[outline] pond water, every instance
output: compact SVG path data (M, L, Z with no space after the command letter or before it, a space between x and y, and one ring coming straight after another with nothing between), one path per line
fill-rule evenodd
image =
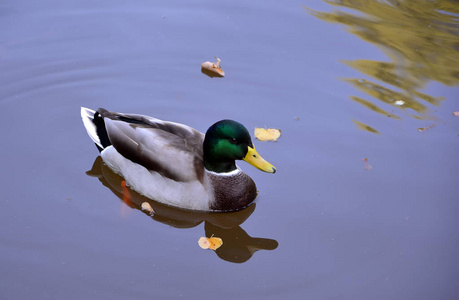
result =
M218 1L55 1L8 0L0 2L0 106L2 113L2 208L0 212L0 299L422 299L457 299L459 295L459 242L457 213L459 208L459 117L452 113L459 111L459 10L456 1L336 1L334 6L324 1ZM153 217L141 211L139 204L147 200L134 193L126 202L119 178L104 167L82 124L80 106L144 114L189 125L203 132L217 120L228 118L242 122L252 133L255 127L280 128L283 134L277 142L253 142L261 155L278 168L275 175L263 173L243 162L238 165L254 179L260 192L255 205L234 214L210 214L183 211L151 202L156 212ZM218 57L227 76L212 79L201 72L200 64ZM213 235L223 238L224 245L216 251L200 249L198 238Z

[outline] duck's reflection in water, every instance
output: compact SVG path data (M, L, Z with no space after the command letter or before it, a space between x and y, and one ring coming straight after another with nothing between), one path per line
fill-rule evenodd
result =
M256 238L250 237L240 226L255 210L256 204L251 205L245 209L236 212L222 213L203 212L186 210L173 207L154 201L143 196L132 190L126 188L123 183L124 179L109 169L103 162L99 155L94 162L91 170L87 172L87 175L97 178L126 204L131 208L141 210L142 203L146 202L150 204L153 209L154 213L143 212L154 220L177 228L192 228L204 222L205 236L209 237L213 235L219 237L223 240L223 244L220 248L216 250L217 255L224 260L236 263L243 263L250 259L255 252L259 250L273 250L277 248L278 242L272 239Z

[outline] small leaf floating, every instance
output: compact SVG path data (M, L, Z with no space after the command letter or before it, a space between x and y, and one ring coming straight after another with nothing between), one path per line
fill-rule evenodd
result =
M214 57L218 60L214 63L209 61L207 61L201 64L202 69L201 70L202 72L210 77L223 77L225 76L225 72L221 69L220 65L221 59Z
M145 211L151 214L154 214L154 211L150 204L147 202L143 202L141 205L142 212L143 211Z
M257 139L261 141L275 141L279 138L281 134L281 130L277 129L269 128L270 129L260 128L256 127L255 130L254 134Z
M213 236L209 238L205 237L201 237L198 242L199 246L203 249L207 249L216 250L220 247L222 246L223 242L221 238L215 237L213 237Z

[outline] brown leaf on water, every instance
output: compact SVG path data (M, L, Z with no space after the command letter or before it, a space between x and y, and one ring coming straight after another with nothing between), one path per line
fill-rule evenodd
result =
M270 128L266 129L264 128L260 128L256 127L255 130L254 134L257 139L261 141L276 141L281 135L281 130L277 129Z
M207 249L216 250L220 247L222 246L223 242L221 238L215 237L213 237L213 236L209 238L205 237L201 237L198 242L199 246L203 249Z
M214 57L218 60L214 63L214 62L207 61L202 63L201 65L202 69L201 71L205 74L211 77L223 77L225 76L225 72L222 70L220 65L221 59Z

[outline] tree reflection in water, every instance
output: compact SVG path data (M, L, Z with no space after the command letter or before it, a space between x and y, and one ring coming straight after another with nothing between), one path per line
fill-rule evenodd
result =
M388 0L383 1L373 0L322 0L338 9L330 13L316 11L305 7L310 14L324 21L343 24L349 32L375 45L384 51L391 61L384 62L362 59L342 62L366 75L370 79L349 78L343 79L371 98L370 100L354 96L349 97L354 101L365 106L375 112L396 119L401 118L396 113L403 112L407 115L419 119L430 119L429 107L440 105L444 98L430 95L420 92L429 81L435 81L450 86L459 85L459 2L450 0L422 0L418 1Z

